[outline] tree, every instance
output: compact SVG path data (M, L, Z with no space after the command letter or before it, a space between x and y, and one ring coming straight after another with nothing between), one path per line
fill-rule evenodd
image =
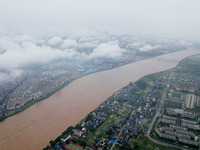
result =
M139 81L137 84L137 85L139 89L144 89L142 90L146 89L147 83L143 81Z
M56 142L52 140L49 142L52 147L54 147L56 143Z

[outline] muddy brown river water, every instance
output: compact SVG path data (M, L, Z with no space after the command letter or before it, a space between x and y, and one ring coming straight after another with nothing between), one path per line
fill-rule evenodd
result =
M100 72L94 73L80 78L72 82L62 89L47 99L37 103L24 111L7 119L0 123L0 150L39 150L47 146L49 141L56 138L58 136L70 125L74 125L84 118L87 114L93 110L116 91L125 86L131 81L133 82L146 75L149 74L169 69L174 67L178 64L176 62L162 61L158 61L155 59L148 59L139 61L117 68ZM198 53L198 51L194 49L190 49L184 51L172 53L156 57L157 58L171 59L180 60L188 56Z

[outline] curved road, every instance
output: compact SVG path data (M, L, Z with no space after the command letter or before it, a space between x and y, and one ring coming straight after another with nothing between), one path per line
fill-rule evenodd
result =
M155 122L158 116L159 117L161 116L160 112L163 107L164 104L167 91L167 88L165 88L162 95L158 108L156 113L148 129L147 134L147 135L149 139L150 140L155 143L158 144L165 146L173 147L185 150L187 150L187 149L177 146L167 143L163 142L160 141L152 138L150 136L151 131Z

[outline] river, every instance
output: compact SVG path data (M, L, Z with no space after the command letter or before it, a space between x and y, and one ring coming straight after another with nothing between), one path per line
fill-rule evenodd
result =
M114 92L127 85L130 81L134 82L145 75L169 69L175 67L178 62L160 61L153 59L148 59L139 61L117 68L100 72L94 73L80 78L72 82L66 86L64 88L45 100L39 102L20 113L9 118L0 123L0 150L9 150L13 149L28 150L39 150L47 146L49 141L56 138L58 136L70 125L74 125L84 118L87 114L93 110L101 103L114 93ZM188 49L188 50L167 54L156 57L159 58L180 60L188 56L198 53L198 51L194 49Z

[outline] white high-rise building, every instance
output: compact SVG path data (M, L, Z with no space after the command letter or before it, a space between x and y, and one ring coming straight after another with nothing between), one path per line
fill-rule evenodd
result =
M200 96L197 96L196 99L196 106L199 107L200 107Z
M193 109L195 107L196 101L196 96L193 94L187 94L186 96L185 103L185 107L191 109Z

